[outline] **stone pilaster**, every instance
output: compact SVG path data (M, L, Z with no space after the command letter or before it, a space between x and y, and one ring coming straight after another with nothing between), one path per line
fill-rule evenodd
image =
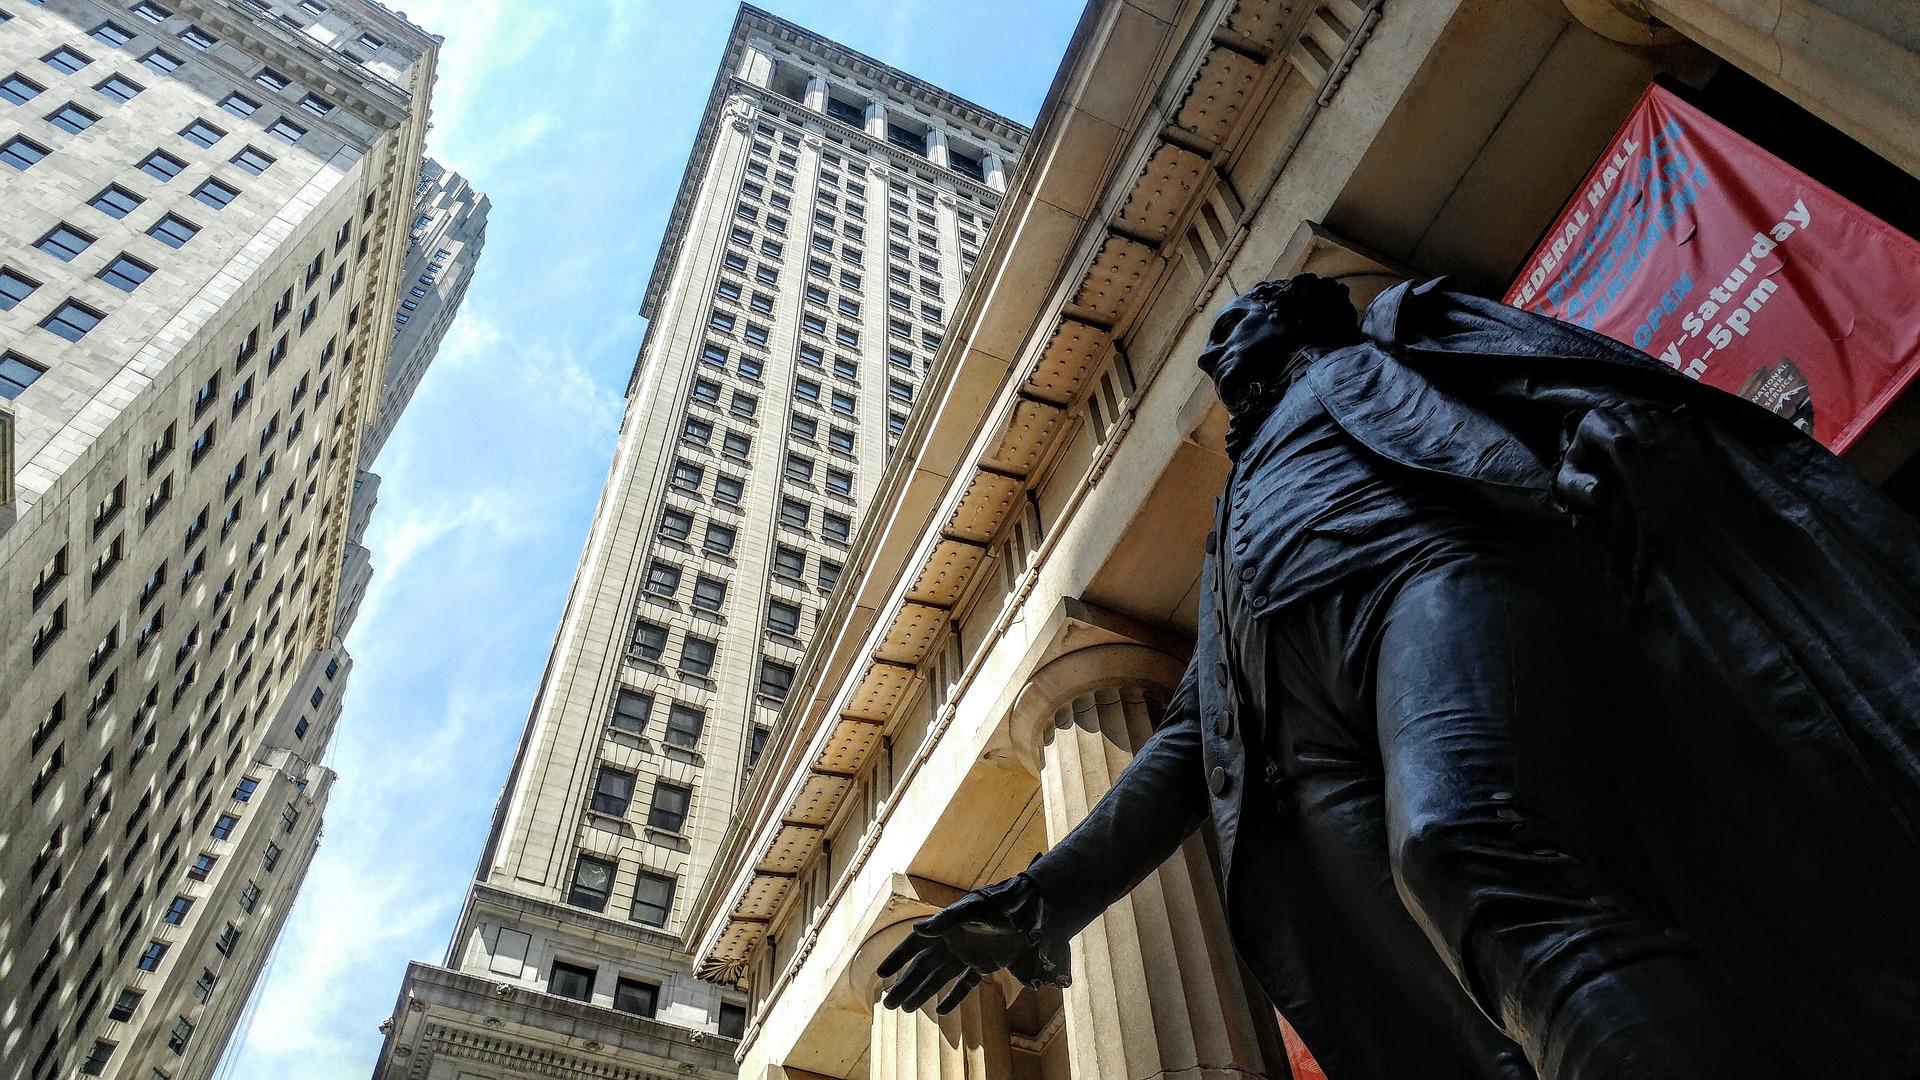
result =
M1006 1023L1006 1006L998 983L988 978L975 988L959 1006L944 1016L934 1014L937 997L915 1012L874 1007L869 1064L869 1080L1007 1080L1011 1075L1011 1049Z

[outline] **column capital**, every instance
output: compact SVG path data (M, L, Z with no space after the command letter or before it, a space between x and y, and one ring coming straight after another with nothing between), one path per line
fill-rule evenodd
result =
M1681 39L1680 34L1653 15L1641 0L1562 0L1563 5L1576 21L1599 35L1625 44L1647 46L1670 44Z
M1056 657L1034 672L1015 700L1009 724L1009 733L1015 757L1035 775L1040 775L1046 733L1064 709L1070 709L1075 699L1090 693L1130 686L1139 688L1158 705L1168 700L1185 671L1185 662L1162 650L1131 642L1109 642L1084 647Z

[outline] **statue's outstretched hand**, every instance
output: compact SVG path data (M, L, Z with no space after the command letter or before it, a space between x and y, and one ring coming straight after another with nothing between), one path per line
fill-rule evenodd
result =
M1047 984L1065 988L1070 982L1067 937L1047 932L1044 901L1032 880L1023 875L974 891L919 924L879 965L878 974L884 978L906 969L883 997L885 1008L916 1010L949 982L954 983L936 1008L942 1015L954 1009L983 977L1003 967L1028 986Z

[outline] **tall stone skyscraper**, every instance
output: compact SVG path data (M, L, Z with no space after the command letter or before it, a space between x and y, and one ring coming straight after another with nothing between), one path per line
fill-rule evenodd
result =
M540 688L444 966L411 965L377 1070L380 1079L461 1077L470 1065L584 1075L728 1074L745 1015L740 1001L689 971L686 920L843 566L893 444L904 429L945 326L1001 198L1025 129L900 71L753 8L743 8L731 33L643 304L648 323L614 460Z
M312 857L332 778L322 761L348 679L339 596L362 432L377 418L392 344L439 40L371 0L0 0L0 628L0 1076L203 1079L219 1059Z

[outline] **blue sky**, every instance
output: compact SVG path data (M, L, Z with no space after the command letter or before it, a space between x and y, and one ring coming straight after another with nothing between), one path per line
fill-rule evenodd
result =
M492 197L489 239L463 310L381 459L381 499L368 538L377 573L348 643L356 668L328 763L339 772L320 850L241 1038L220 1071L236 1080L367 1080L408 959L440 961L545 659L615 441L627 378L645 326L636 311L736 7L718 0L387 0L445 39L428 150ZM1082 6L1075 0L777 0L761 6L1026 124L1034 119Z

